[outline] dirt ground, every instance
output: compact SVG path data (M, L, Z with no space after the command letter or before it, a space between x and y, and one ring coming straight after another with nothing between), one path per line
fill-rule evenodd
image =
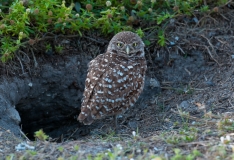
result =
M71 154L75 154L73 150L72 146L76 145L80 146L81 155L91 154L96 155L97 153L112 149L118 144L125 146L132 146L135 150L136 155L142 154L136 150L146 148L152 153L156 155L161 155L167 159L175 155L174 148L180 148L186 156L194 149L199 150L202 154L196 159L223 159L229 159L232 152L231 146L225 146L224 150L212 148L212 146L220 147L220 136L232 135L234 128L230 128L224 131L218 127L222 119L226 117L233 119L232 113L234 110L234 69L233 65L234 55L234 10L227 7L221 7L218 13L212 13L203 15L195 14L191 17L182 16L171 20L165 28L167 41L166 47L158 47L155 35L158 30L154 29L148 30L144 38L151 41L151 45L146 47L146 56L148 64L147 76L160 83L160 91L147 97L147 99L142 99L132 108L117 119L120 126L120 132L116 135L109 129L112 124L112 117L108 117L104 120L99 120L89 127L87 127L87 132L77 133L77 128L69 132L71 138L61 143L47 142L30 142L30 145L35 146L37 152L37 156L44 159L56 159L60 156L67 157ZM0 157L4 157L9 154L14 153L19 156L26 155L26 151L16 152L15 147L22 140L10 134L8 130L0 127ZM191 136L195 134L193 141L180 140L181 135ZM93 39L85 38L89 40L91 45L99 44ZM64 153L56 149L62 145ZM137 131L137 136L133 138L132 131ZM103 43L106 44L108 40L97 36L96 38L104 39ZM183 134L181 132L184 128L187 132ZM84 135L76 138L76 134ZM198 129L194 132L191 127ZM100 45L101 49L107 45ZM233 140L231 140L230 145L232 144ZM92 57L96 57L95 53Z

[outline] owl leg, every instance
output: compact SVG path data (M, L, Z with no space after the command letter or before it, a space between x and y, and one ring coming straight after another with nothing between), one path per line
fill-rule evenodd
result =
M113 116L114 124L114 128L116 132L118 128L117 119L117 115L115 115Z

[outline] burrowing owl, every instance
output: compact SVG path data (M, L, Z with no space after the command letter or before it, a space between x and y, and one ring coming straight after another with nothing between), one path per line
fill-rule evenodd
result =
M117 124L116 119L116 115L126 111L129 107L134 105L143 89L144 85L145 74L147 67L146 61L144 55L144 44L140 37L136 34L129 31L125 31L117 34L112 38L108 46L106 54L101 54L99 55L89 63L89 67L86 81L85 82L85 90L83 94L83 98L81 108L81 112L79 115L78 120L86 125L90 125L95 119L100 119L104 117L113 115L115 118L115 128Z

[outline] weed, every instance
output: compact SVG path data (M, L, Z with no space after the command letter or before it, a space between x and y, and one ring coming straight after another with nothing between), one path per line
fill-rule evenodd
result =
M179 94L192 94L194 91L194 89L189 86L184 86L186 87L180 88L175 89L176 93Z
M165 32L161 30L158 34L158 44L161 46L165 46L166 44L166 39L164 33Z
M40 130L35 132L35 135L34 135L36 139L38 139L42 141L45 141L50 137L44 133L42 129L40 129Z
M201 7L200 10L201 12L205 12L209 11L209 6L205 5Z
M54 47L56 48L55 49L56 53L61 54L63 50L63 47L59 45Z
M61 152L65 151L63 150L65 149L61 146L60 145L57 149Z
M15 156L14 154L11 154L5 157L7 158L4 159L9 160L13 160Z
M79 150L79 146L77 145L74 146L74 151L78 151Z
M217 124L218 130L226 132L233 132L234 130L234 122L232 120L228 119L221 119L221 120L217 122Z
M176 148L177 149L174 149L175 154L172 158L171 156L171 160L193 160L200 155L202 154L197 150L196 149L192 151L193 152L187 155L183 155L181 152L181 150Z
M195 128L191 127L187 129L180 129L180 130L175 132L175 133L168 135L167 134L163 134L161 135L162 139L166 141L168 143L173 144L177 144L182 143L191 142L197 139L197 133L198 135L197 131L198 132Z

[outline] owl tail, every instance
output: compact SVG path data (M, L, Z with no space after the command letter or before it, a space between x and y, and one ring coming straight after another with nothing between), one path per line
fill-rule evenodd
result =
M81 111L81 112L78 117L78 120L81 124L83 122L84 125L88 125L92 124L94 120L91 115L91 110L87 108L86 108L82 110Z

